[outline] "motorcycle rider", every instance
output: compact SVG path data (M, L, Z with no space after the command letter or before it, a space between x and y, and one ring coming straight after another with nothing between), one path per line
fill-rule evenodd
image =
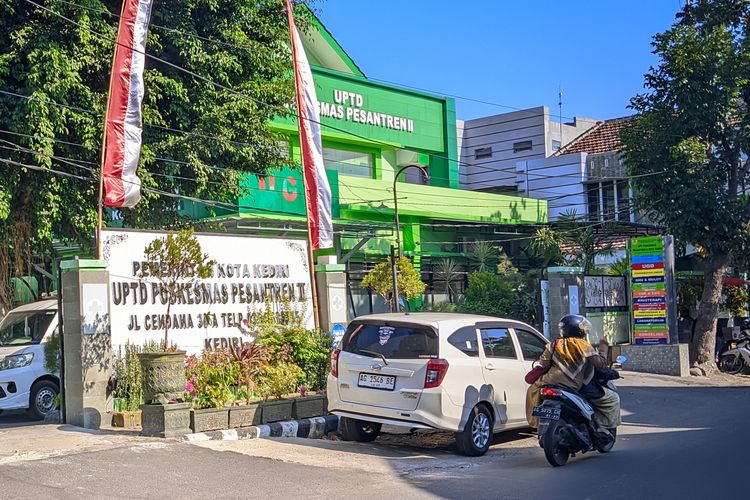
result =
M609 374L605 373L606 363L604 356L594 349L586 339L592 324L583 316L574 314L563 317L559 322L560 338L549 344L537 362L549 370L528 388L526 402L527 420L532 427L538 427L538 418L531 416L532 408L538 405L541 388L546 385L560 386L578 392L586 385L590 396L600 396L588 399L595 411L594 420L599 427L598 431L608 433L607 429L613 429L620 425L621 421L619 397L617 393L602 385L600 381L608 378Z

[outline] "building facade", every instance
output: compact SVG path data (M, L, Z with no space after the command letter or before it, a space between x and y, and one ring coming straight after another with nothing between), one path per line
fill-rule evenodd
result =
M451 288L454 293L463 290L472 241L490 241L499 245L520 226L531 226L547 222L547 203L543 200L461 189L455 104L452 99L369 80L321 23L315 22L315 29L301 35L311 64L319 102L325 163L333 194L334 250L320 254L335 254L339 264L344 264L348 279L349 317L384 310L385 303L360 286L361 279L372 266L387 259L399 231L402 252L422 271L422 280L428 283L427 301L438 302L451 298L445 280L438 277L437 267L447 259L455 260L460 270ZM263 177L247 176L243 182L244 192L237 202L237 210L224 210L215 218L227 231L266 235L306 236L303 178L297 168L290 167ZM277 118L270 125L286 138L279 146L288 152L291 165L299 165L300 150L296 118ZM393 182L400 168L418 166L429 172L427 178L416 168L407 169ZM395 203L398 207L400 226L395 225ZM201 217L201 207L194 207L193 217Z
M525 182L525 177L519 176L516 167L516 163L546 159L572 140L597 124L596 120L575 117L570 124L554 120L546 106L539 107L465 121L461 125L461 187L465 189L487 191L517 195L519 191L519 184Z

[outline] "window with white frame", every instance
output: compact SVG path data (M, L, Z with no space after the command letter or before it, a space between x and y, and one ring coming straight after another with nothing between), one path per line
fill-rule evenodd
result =
M367 153L324 147L323 154L324 164L327 169L338 171L341 175L347 175L372 178L373 172L373 154Z

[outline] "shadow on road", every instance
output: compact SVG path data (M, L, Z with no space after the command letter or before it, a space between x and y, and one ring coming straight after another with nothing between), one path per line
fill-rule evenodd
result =
M746 497L745 486L738 481L717 483L696 478L725 477L728 464L743 465L750 438L739 426L750 410L750 387L718 387L686 386L682 387L624 387L619 390L625 417L614 451L605 455L594 452L572 458L564 468L553 468L546 461L540 448L537 453L523 453L508 459L477 463L476 467L464 468L445 474L413 474L408 477L408 482L430 494L446 498L462 498L461 485L487 483L486 494L480 494L477 498L611 499L652 498L714 498L719 489L725 494L740 497Z
M31 419L26 412L22 410L7 410L0 413L0 428L5 428L12 427L33 425L43 423L43 421Z

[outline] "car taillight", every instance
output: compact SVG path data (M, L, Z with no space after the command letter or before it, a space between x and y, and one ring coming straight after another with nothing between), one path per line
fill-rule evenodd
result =
M448 362L443 359L430 359L427 364L424 386L425 389L432 388L440 386L449 366Z
M548 387L545 387L541 389L541 395L547 397L559 397L560 395L561 394L557 391Z
M331 375L334 377L338 377L338 360L340 352L340 349L335 349L331 354L331 360L330 358L331 368Z

